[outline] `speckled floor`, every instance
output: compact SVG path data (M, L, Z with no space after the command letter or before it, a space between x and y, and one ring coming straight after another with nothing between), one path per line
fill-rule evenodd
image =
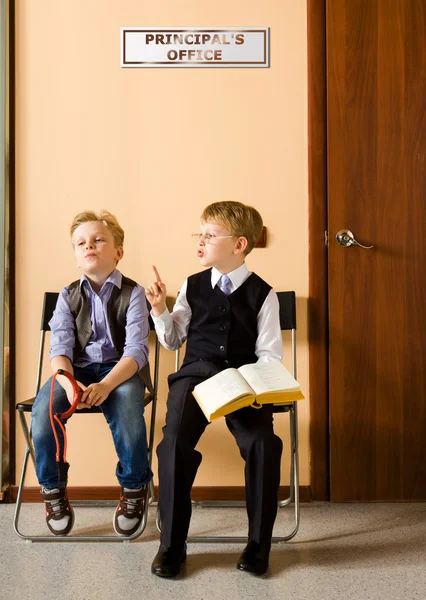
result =
M160 579L150 574L150 565L158 547L158 535L155 528L155 509L151 507L150 518L144 535L135 542L123 544L80 543L60 544L26 543L18 538L12 528L14 505L0 505L0 597L6 599L56 599L107 600L115 598L150 600L180 598L187 600L228 599L346 599L366 600L373 599L426 599L426 504L339 504L314 503L301 505L301 529L292 542L272 548L269 572L261 578L239 571L234 567L243 545L189 544L187 563L179 577L174 579ZM209 509L194 509L191 534L218 533L222 535L245 534L245 513L243 509ZM75 533L111 533L112 508L92 509L77 507ZM42 504L25 504L22 511L22 528L34 534L45 534ZM276 534L280 535L290 524L290 509L282 509L277 520Z

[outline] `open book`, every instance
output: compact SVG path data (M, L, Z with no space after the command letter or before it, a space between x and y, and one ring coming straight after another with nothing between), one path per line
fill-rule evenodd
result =
M195 386L193 394L206 417L210 421L250 405L259 409L263 403L286 403L304 399L298 383L280 362L259 362L257 363L244 365L238 369L232 368L227 369L211 377L205 381Z

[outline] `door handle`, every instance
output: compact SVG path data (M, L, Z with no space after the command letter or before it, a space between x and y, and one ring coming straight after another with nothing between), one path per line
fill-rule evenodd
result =
M369 249L374 247L373 245L369 246L365 246L356 241L353 233L349 230L340 230L336 235L336 240L337 244L345 248L353 245L358 246L365 249Z

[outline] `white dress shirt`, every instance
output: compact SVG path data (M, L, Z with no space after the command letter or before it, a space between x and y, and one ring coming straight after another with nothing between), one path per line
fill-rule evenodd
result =
M271 289L258 314L257 321L257 338L255 346L255 353L258 358L258 362L282 361L282 340L279 316L279 304L277 294ZM186 340L192 313L186 296L187 286L186 279L180 290L175 304L171 314L167 309L158 318L151 313L159 341L167 350L178 350ZM244 262L241 266L227 274L233 284L231 293L238 289L251 274ZM211 284L213 289L222 275L218 270L213 267L211 273Z

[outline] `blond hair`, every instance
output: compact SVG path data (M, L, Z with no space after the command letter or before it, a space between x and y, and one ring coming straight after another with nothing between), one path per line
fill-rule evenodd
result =
M122 247L124 243L124 233L115 216L106 210L102 210L98 213L89 210L80 213L75 216L70 227L70 235L72 240L75 230L82 224L89 222L101 222L110 230L113 236L115 247Z
M262 218L258 211L254 208L235 201L223 201L208 205L204 210L201 216L201 221L208 223L213 222L220 224L231 232L236 237L245 237L248 243L244 254L249 254L256 245L262 232L263 224Z

